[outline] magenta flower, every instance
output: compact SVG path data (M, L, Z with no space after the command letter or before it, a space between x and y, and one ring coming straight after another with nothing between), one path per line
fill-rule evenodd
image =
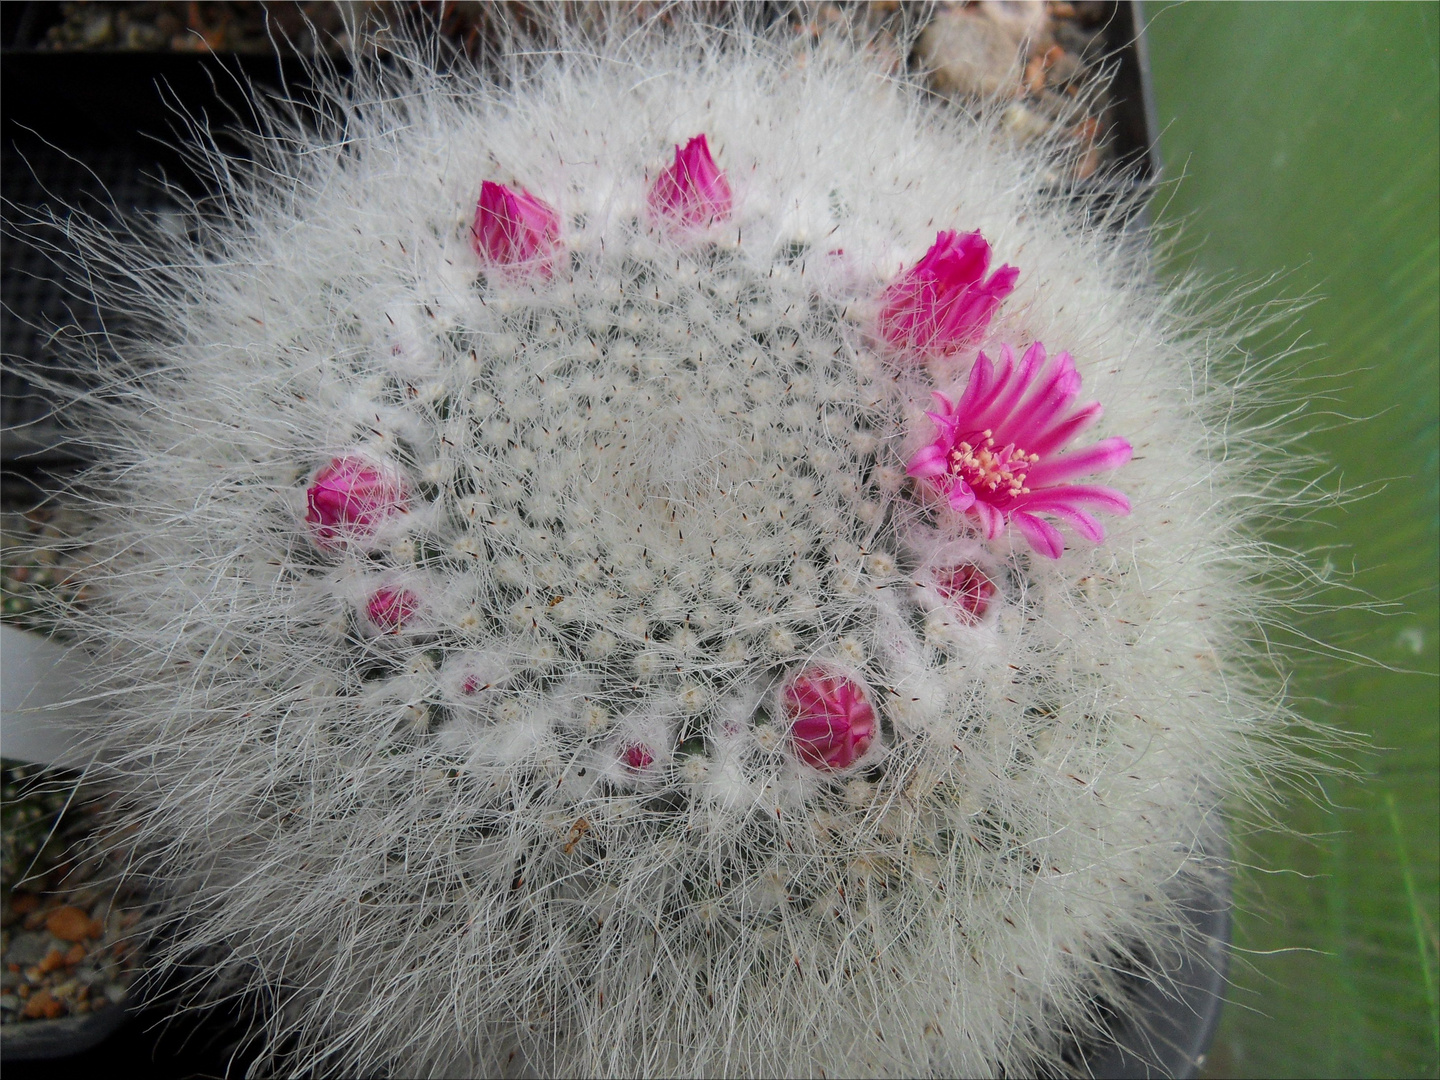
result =
M973 624L979 623L986 613L997 588L980 568L971 563L965 563L934 572L931 585L946 602L946 606L964 621Z
M323 549L331 549L349 540L357 540L370 536L386 519L407 512L409 498L406 486L398 472L365 456L352 453L335 458L319 470L307 491L307 520L316 544Z
M930 355L942 355L980 339L1002 300L1012 292L1019 272L1014 266L1003 265L985 279L992 249L978 231L964 234L942 230L925 256L885 290L877 323L878 334L897 349L911 350Z
M724 172L717 167L710 152L706 136L702 133L690 139L683 149L676 144L674 164L662 172L651 188L648 199L650 210L655 217L683 227L702 227L729 217L732 209L732 193Z
M1085 507L1123 516L1131 511L1127 497L1113 488L1066 483L1073 478L1118 467L1131 460L1132 446L1123 438L1108 438L1082 450L1061 454L1062 447L1102 415L1098 402L1071 408L1082 382L1069 353L1058 353L1043 380L1040 376L1046 365L1046 351L1038 341L1027 350L1017 370L1012 349L1002 346L999 374L983 351L976 359L966 389L957 404L936 392L940 410L926 414L937 424L937 438L914 455L906 471L943 495L954 510L975 516L989 539L997 538L1007 521L1013 521L1036 552L1057 559L1065 548L1059 529L1036 515L1044 513L1067 522L1094 544L1104 540L1104 529Z
M386 586L376 591L367 602L365 610L368 619L377 628L386 633L397 633L413 618L420 606L419 598L409 589Z
M783 709L791 724L790 734L796 753L802 760L818 769L844 769L865 755L876 733L876 715L865 686L860 680L824 668L812 667L793 675L784 688L782 698Z
M549 276L553 269L553 259L560 246L560 220L555 210L548 204L523 189L518 193L504 185L484 180L477 205L472 233L472 245L482 260L495 267L508 267Z

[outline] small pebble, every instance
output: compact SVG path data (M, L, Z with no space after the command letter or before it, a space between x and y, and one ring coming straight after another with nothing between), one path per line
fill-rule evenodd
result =
M1048 86L1058 86L1075 81L1085 74L1086 69L1079 59L1056 46L1047 52L1045 62Z
M28 998L22 1015L29 1019L56 1019L66 1011L65 1005L60 1001L54 998L48 989L42 988Z
M1043 137L1051 131L1052 125L1049 120L1023 105L1015 104L1006 108L1001 120L1006 130L1024 140L1028 140Z
M50 912L45 922L47 929L57 937L69 942L79 942L87 938L98 938L103 935L103 927L80 908L68 905Z
M49 951L51 939L49 933L29 931L17 934L13 937L5 954L7 965L11 971L18 972L24 967L36 964L42 961Z
M57 949L52 948L36 968L42 976L66 965L65 956Z
M917 45L917 56L930 71L932 83L937 90L981 97L1012 96L1018 91L1022 67L1021 40L1007 27L958 7L938 13L922 34Z

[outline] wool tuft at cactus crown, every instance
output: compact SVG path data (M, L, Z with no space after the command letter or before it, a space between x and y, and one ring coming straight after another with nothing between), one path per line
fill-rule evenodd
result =
M1293 766L1280 681L1257 642L1277 603L1261 586L1285 567L1253 528L1284 500L1282 455L1242 426L1251 387L1224 334L1199 332L1190 300L1153 285L1145 241L1054 186L1058 148L1017 148L988 115L978 120L877 69L861 42L793 40L673 19L546 51L517 46L497 73L438 66L419 38L329 84L328 107L301 120L272 109L245 162L203 146L219 196L193 206L189 230L109 232L77 215L65 227L108 302L133 319L70 418L101 461L72 490L91 511L86 598L53 613L91 664L93 774L121 793L121 842L153 889L156 970L204 963L206 993L258 995L262 1069L337 1075L938 1076L1064 1072L1076 1041L1103 1042L1125 995L1120 972L1163 973L1187 942L1178 896L1224 877L1224 812L1263 816L1261 792Z

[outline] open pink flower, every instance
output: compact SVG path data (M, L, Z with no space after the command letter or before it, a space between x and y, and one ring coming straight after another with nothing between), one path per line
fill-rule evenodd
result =
M985 279L992 249L978 231L964 234L942 230L925 256L885 290L877 323L878 334L898 350L910 350L927 355L942 355L980 339L1002 300L1012 292L1019 272L1014 266L1003 265Z
M876 715L866 687L860 680L823 667L810 667L792 676L782 691L783 709L791 725L790 736L797 755L808 764L820 769L842 769L851 765L866 753L875 735Z
M732 209L732 193L724 172L717 167L710 152L706 136L702 133L692 138L683 148L676 146L674 164L662 172L651 187L648 201L651 212L656 218L686 227L700 227L728 218Z
M937 437L913 456L906 471L945 496L952 509L977 517L988 539L999 535L1007 521L1013 521L1036 552L1057 559L1065 548L1059 529L1037 515L1043 513L1068 522L1089 541L1100 543L1105 531L1085 507L1123 516L1131 511L1127 497L1113 488L1067 483L1073 478L1118 467L1131 460L1132 446L1123 438L1108 438L1082 450L1060 453L1066 444L1102 414L1098 402L1071 408L1082 382L1069 353L1058 353L1045 375L1046 351L1038 341L1027 350L1017 369L1011 348L1002 345L1000 372L983 352L977 357L964 393L956 404L937 391L939 411L927 413L937 426Z
M554 255L560 249L560 222L556 211L547 203L524 190L517 192L507 186L484 180L477 205L472 233L472 243L480 258L495 267L510 267L547 276L552 272Z
M386 586L379 589L369 599L365 608L366 616L375 627L385 633L398 633L413 617L419 609L421 603L415 593L406 588Z
M316 544L323 549L334 548L347 541L367 538L387 519L408 510L408 492L403 479L397 470L356 452L334 458L319 470L307 491L307 521Z

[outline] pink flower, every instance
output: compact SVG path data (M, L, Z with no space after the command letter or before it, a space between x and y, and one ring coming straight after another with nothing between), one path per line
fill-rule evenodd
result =
M649 746L642 744L634 744L625 749L623 757L627 766L636 771L640 771L648 767L655 761Z
M307 520L317 546L330 550L347 541L369 537L387 518L407 512L408 494L405 483L397 471L359 454L351 453L335 458L319 470L307 491Z
M865 755L875 735L876 716L865 685L859 680L825 668L811 667L794 674L785 686L782 695L783 709L791 724L790 735L797 755L808 764L820 769L844 769Z
M942 230L925 256L886 289L877 323L879 335L897 349L913 350L930 355L942 355L979 339L1002 300L1012 292L1019 272L1014 266L1003 265L983 281L991 256L990 246L978 231L965 234Z
M933 587L946 602L947 607L964 621L973 624L978 623L984 616L996 591L996 587L980 568L973 564L967 563L936 571L932 580Z
M480 258L495 267L511 267L550 276L553 268L553 257L560 247L560 221L556 212L549 204L522 189L519 193L504 185L484 180L477 205L472 233L472 243Z
M407 589L387 586L378 590L370 597L365 608L366 616L375 627L386 633L398 633L419 609L420 602L416 594Z
M690 139L683 149L676 145L674 164L662 172L651 188L648 199L650 210L655 217L685 227L702 227L729 217L732 209L732 193L724 172L717 167L710 152L706 136L702 133Z
M1007 521L1014 521L1035 552L1057 559L1065 548L1057 527L1037 516L1042 512L1067 522L1094 544L1104 540L1104 529L1084 507L1121 515L1131 512L1127 497L1113 488L1066 483L1073 478L1118 467L1131 460L1132 446L1123 438L1108 438L1082 450L1061 454L1062 447L1102 415L1098 402L1071 408L1082 382L1069 353L1058 353L1043 380L1040 373L1046 366L1046 351L1038 341L1027 350L1017 370L1011 348L1002 346L999 374L983 351L977 358L958 404L936 392L940 411L927 413L938 429L936 438L913 457L906 471L945 496L952 509L977 517L988 539L997 538Z

